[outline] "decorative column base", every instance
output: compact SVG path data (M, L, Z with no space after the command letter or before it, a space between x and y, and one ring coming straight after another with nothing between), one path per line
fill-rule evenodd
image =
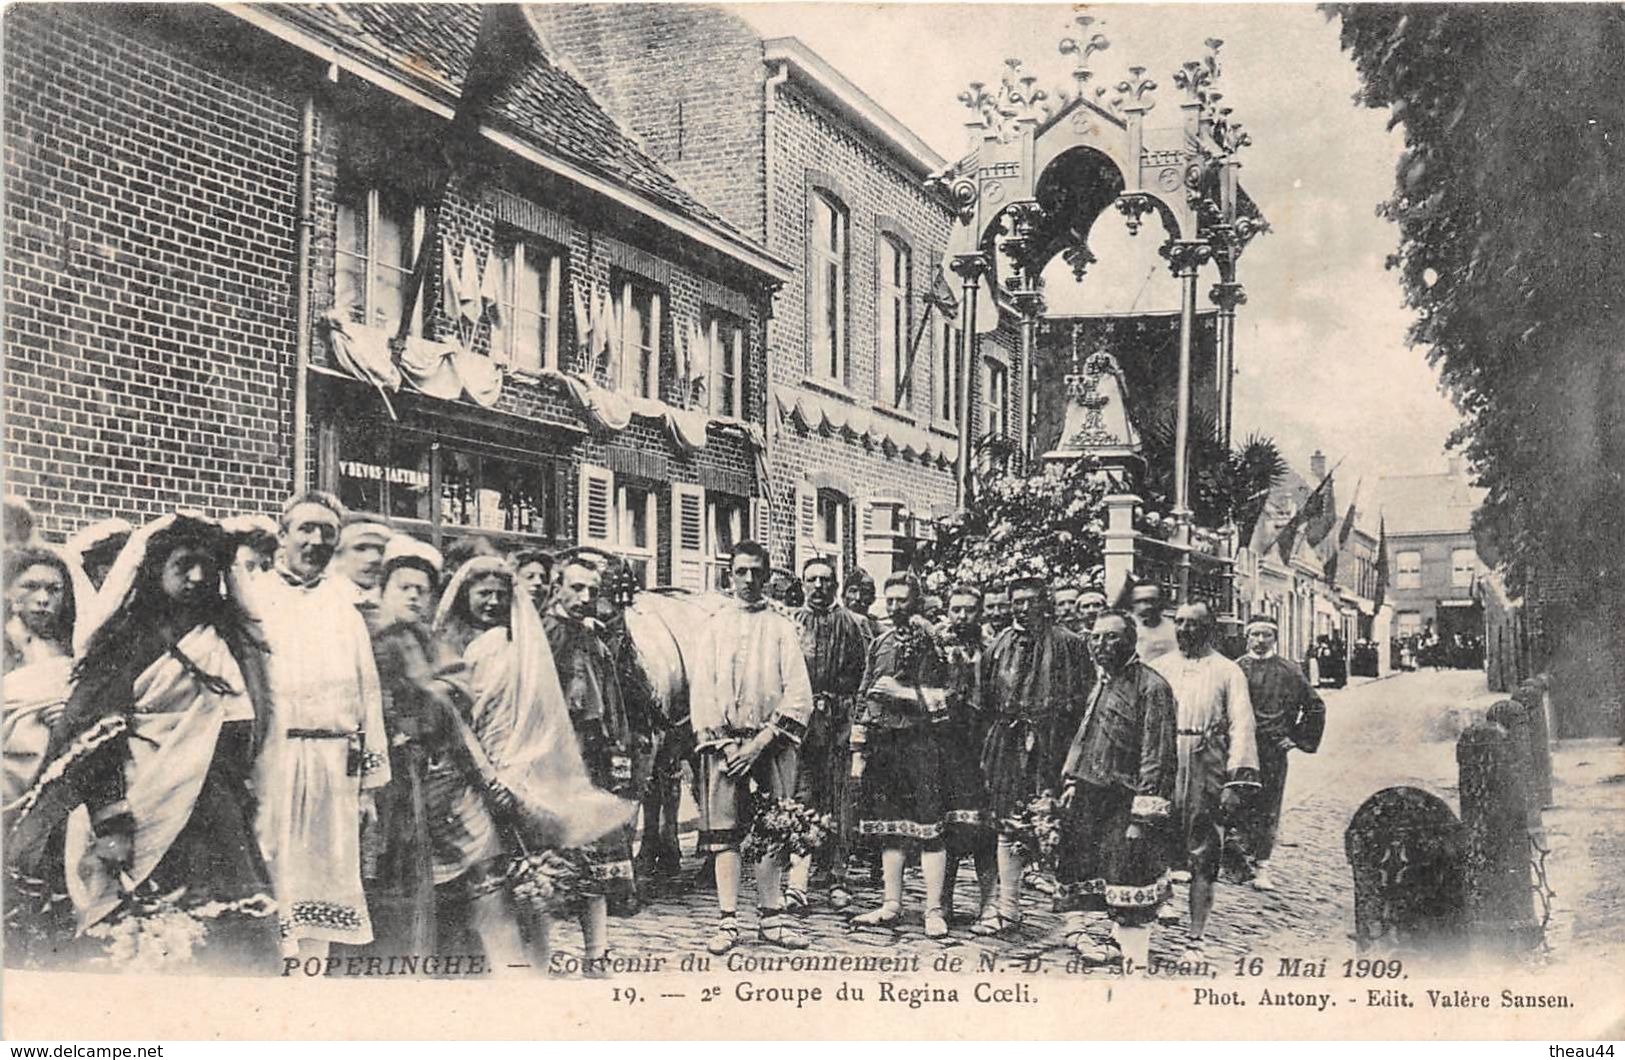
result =
M1104 584L1103 589L1108 601L1117 601L1123 592L1134 570L1135 544L1136 534L1133 528L1134 509L1143 502L1139 496L1132 494L1109 494L1105 499L1107 507L1107 527L1103 537Z

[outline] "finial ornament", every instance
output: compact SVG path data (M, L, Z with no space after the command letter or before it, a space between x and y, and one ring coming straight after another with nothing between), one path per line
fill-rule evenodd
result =
M1119 82L1115 89L1123 99L1118 108L1125 112L1143 115L1155 107L1155 101L1147 97L1159 87L1156 81L1146 77L1146 68L1141 66L1129 67L1129 77Z
M1058 51L1062 56L1075 56L1075 65L1072 75L1075 85L1075 94L1081 96L1085 85L1093 76L1093 72L1087 67L1091 56L1110 48L1110 39L1103 33L1093 28L1104 23L1090 15L1079 15L1073 21L1077 28L1077 32L1062 39L1058 45Z

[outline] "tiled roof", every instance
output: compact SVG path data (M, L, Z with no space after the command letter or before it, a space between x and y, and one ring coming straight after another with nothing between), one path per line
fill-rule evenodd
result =
M1393 476L1380 480L1375 505L1380 507L1388 534L1425 533L1461 533L1471 531L1473 513L1482 501L1485 491L1469 485L1459 472L1427 475Z
M764 255L759 244L703 205L627 134L582 85L545 53L534 35L518 76L494 98L487 115L501 118L516 136L539 150L620 185L644 199L725 235L731 241ZM481 6L472 4L325 3L267 5L266 11L326 41L344 53L454 101L464 85L480 28ZM515 18L516 33L523 20Z

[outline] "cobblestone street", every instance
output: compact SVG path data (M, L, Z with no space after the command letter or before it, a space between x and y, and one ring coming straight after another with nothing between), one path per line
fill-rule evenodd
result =
M1208 958L1222 974L1243 954L1342 958L1352 954L1353 906L1351 879L1343 848L1345 826L1356 808L1373 793L1391 785L1414 785L1434 792L1455 805L1454 735L1498 697L1486 692L1481 672L1424 671L1322 692L1328 707L1327 734L1318 755L1295 755L1286 792L1280 846L1272 862L1280 890L1266 895L1246 885L1220 883L1209 929ZM1025 926L1020 938L994 943L971 935L968 922L953 924L951 937L938 943L924 938L921 920L922 887L916 870L910 869L904 921L899 929L853 928L819 896L803 924L815 953L853 953L875 946L891 953L937 954L944 948L958 951L972 965L982 950L994 950L1004 960L1048 952L1064 960L1059 917L1049 911L1049 897L1031 885L1024 889ZM655 898L637 917L613 922L610 939L616 956L700 952L717 919L712 893L696 892ZM1184 927L1156 929L1152 956L1174 960L1183 950ZM962 919L974 914L975 879L968 859L961 866L956 911ZM753 938L752 896L748 882L740 902L746 940ZM854 911L870 909L879 901L878 887L866 886L857 891ZM691 877L700 863L685 857L685 880ZM566 931L556 941L568 951L574 932ZM1183 914L1186 893L1178 886L1175 897ZM692 850L693 835L686 835L685 850Z

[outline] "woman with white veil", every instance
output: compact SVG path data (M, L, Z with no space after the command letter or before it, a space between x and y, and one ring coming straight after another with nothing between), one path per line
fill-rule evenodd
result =
M505 824L502 846L507 856L583 846L628 823L637 806L592 786L583 764L547 637L527 594L515 590L512 568L501 558L480 555L463 564L448 584L436 614L435 629L463 651L473 693L469 724L486 762L481 766ZM508 948L499 918L516 916L530 924L537 953L545 965L547 942L545 917L532 922L526 910L515 910L510 896L487 890L469 903L474 925L496 968L504 965L490 947ZM506 911L492 899L506 900Z
M41 772L26 794L7 807L7 844L14 871L42 877L49 861L59 856L81 931L113 915L129 896L174 896L183 906L212 905L248 915L212 926L210 951L235 967L256 967L276 953L268 879L253 831L248 776L255 708L240 660L255 641L244 616L222 591L221 574L233 545L218 523L179 513L161 519L132 534L109 573L77 661L65 710L53 725Z

